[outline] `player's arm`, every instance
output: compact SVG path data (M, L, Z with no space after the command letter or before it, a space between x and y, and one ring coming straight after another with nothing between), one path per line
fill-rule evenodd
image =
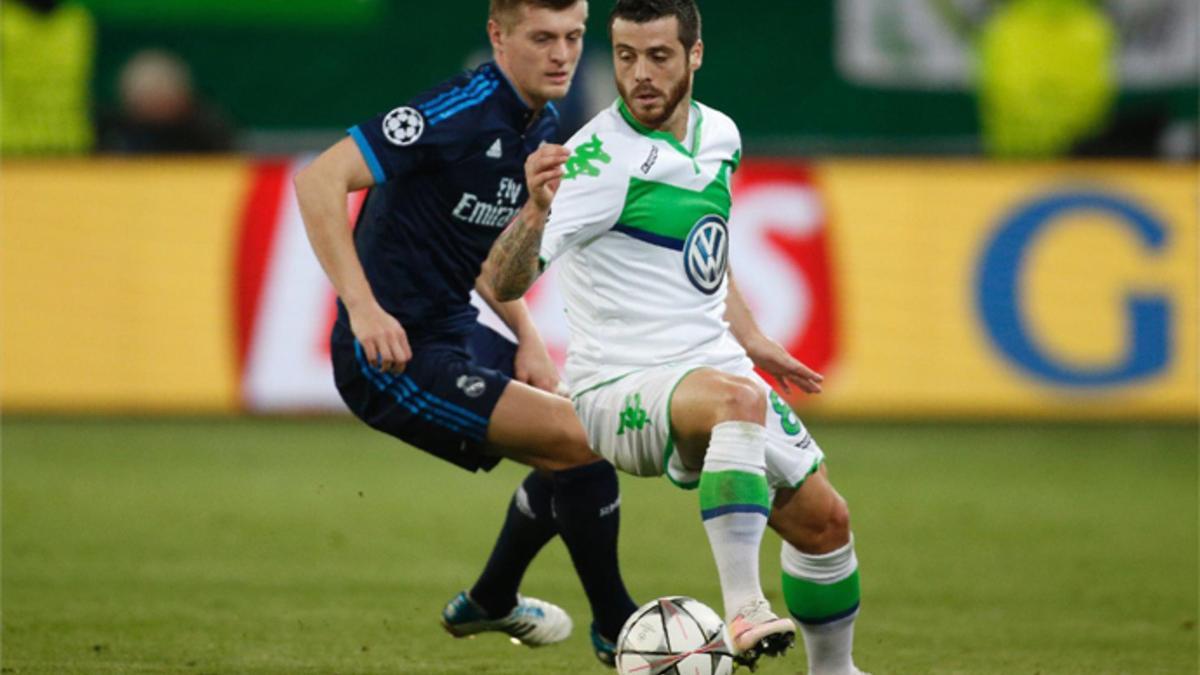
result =
M541 272L538 256L551 203L561 183L564 163L569 159L570 153L564 146L544 144L526 160L526 181L530 196L523 208L495 242L484 265L482 278L486 280L495 298L502 302L518 299L530 288Z
M725 317L735 338L743 347L756 366L776 379L786 393L793 384L808 393L820 393L823 376L793 357L780 345L762 332L737 286L731 269L728 275L728 288Z
M558 370L550 356L523 299L506 302L497 301L491 290L490 284L486 283L482 274L476 282L476 290L480 296L512 331L517 338L518 346L513 366L514 375L517 380L551 393L559 393L560 380Z
M362 154L352 139L346 138L328 149L297 174L294 181L298 203L310 243L325 272L349 313L352 331L370 361L385 371L400 372L411 357L411 350L404 330L400 323L380 306L370 286L356 252L346 209L348 193L374 185L375 179Z

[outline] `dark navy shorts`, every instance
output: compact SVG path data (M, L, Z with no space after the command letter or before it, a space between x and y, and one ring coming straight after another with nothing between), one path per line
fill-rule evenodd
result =
M480 323L469 336L442 340L416 340L412 343L413 355L402 374L384 373L368 363L361 347L341 321L335 323L331 338L331 349L336 386L343 400L354 414L372 427L470 471L491 470L501 458L486 454L486 434L492 412L512 376L516 345Z

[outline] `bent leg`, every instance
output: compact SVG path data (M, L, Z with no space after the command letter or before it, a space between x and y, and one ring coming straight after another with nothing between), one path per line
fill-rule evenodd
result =
M614 468L590 450L583 428L568 401L514 381L506 387L493 412L488 431L489 450L548 473L552 488L552 517L558 532L562 536L592 608L596 629L607 639L614 640L624 622L636 608L623 583L618 565L619 505L619 488Z
M488 561L479 579L469 591L469 596L491 617L505 616L516 606L518 589L528 566L545 545L557 535L557 528L552 514L553 480L535 470L530 472L515 492L508 507L505 520Z
M764 426L766 399L764 393L751 381L711 369L700 369L688 374L677 384L671 403L671 425L677 440L680 459L686 467L702 467L699 485L701 514L718 569L727 620L752 613L751 609L765 601L761 588L758 563L759 551L769 512L769 490L765 474L766 430Z
M582 466L604 460L590 451L584 430L568 400L534 388L517 381L509 381L492 412L487 431L488 452L499 455L541 471L554 472Z
M759 553L770 510L769 486L766 477L767 430L764 425L767 401L764 389L752 380L704 368L690 373L677 386L671 405L672 428L678 436L680 459L686 466L703 466L699 483L701 514L718 569L727 619L734 649L742 662L752 667L760 655L780 655L794 642L795 628L789 620L775 616L762 592L759 574Z
M618 501L615 471L590 452L580 425L568 401L511 381L503 372L475 364L457 344L430 344L419 348L403 374L382 373L368 363L347 330L336 327L331 342L339 391L355 413L370 425L470 471L491 469L502 455L549 473L554 529L562 533L599 622L612 638L634 608L617 571L616 541L619 516L615 507L604 509ZM491 599L481 612L455 612L459 598L449 604L442 619L449 624L473 623L478 625L464 630L521 630L521 626L491 628L504 606L517 604L512 587L518 584L526 566L548 536L548 523L516 515L509 519L518 547L503 551L511 541L502 535L494 554L515 564L507 579L485 579L472 591Z
M760 388L751 380L708 368L700 368L685 375L677 384L670 398L670 424L677 451L685 467L692 469L701 469L710 444L712 431L719 425L726 422L742 422L763 426L766 414L766 398Z
M860 602L858 563L854 550L847 504L829 482L826 469L824 465L797 489L778 490L769 522L785 541L782 546L783 590L789 610L800 624L805 641L810 673L817 675L838 675L857 673L852 657L853 629Z
M827 554L845 546L850 540L850 526L849 511L845 501L829 482L827 468L823 465L805 480L798 489L781 489L777 491L771 512L770 525L782 538L804 553L814 555Z

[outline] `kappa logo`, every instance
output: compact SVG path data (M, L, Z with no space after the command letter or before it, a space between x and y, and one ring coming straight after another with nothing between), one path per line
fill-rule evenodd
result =
M599 168L593 165L592 161L608 165L611 161L611 156L604 151L602 142L597 135L593 134L591 141L581 144L576 148L574 153L565 164L563 180L572 180L581 175L592 177L599 176L601 172Z
M469 398L477 398L483 394L486 390L486 383L481 377L466 375L462 375L457 379L456 384L458 388L464 392Z
M503 155L503 150L501 141L498 137L490 147L486 154L487 158L500 159Z
M703 218L694 225L686 240L683 251L684 266L688 279L696 289L707 295L715 294L724 281L728 264L728 228L725 220L717 215L711 215Z
M623 435L626 429L641 431L650 421L647 411L642 406L641 393L635 393L627 396L625 400L625 407L619 414L619 427L616 433L618 436Z
M407 146L416 142L422 136L425 126L425 121L421 113L410 107L400 107L393 110L385 116L382 126L382 130L386 138L396 146Z

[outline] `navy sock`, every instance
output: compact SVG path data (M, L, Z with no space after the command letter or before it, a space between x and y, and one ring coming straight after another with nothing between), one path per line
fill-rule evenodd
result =
M625 587L618 567L619 489L615 470L608 462L598 462L554 473L554 517L590 603L597 628L604 637L614 641L623 623L637 609Z
M481 576L469 593L470 597L493 618L505 615L515 606L518 588L529 565L537 554L558 532L552 514L551 502L553 491L553 481L532 471L517 489L510 503L505 521L488 562Z

